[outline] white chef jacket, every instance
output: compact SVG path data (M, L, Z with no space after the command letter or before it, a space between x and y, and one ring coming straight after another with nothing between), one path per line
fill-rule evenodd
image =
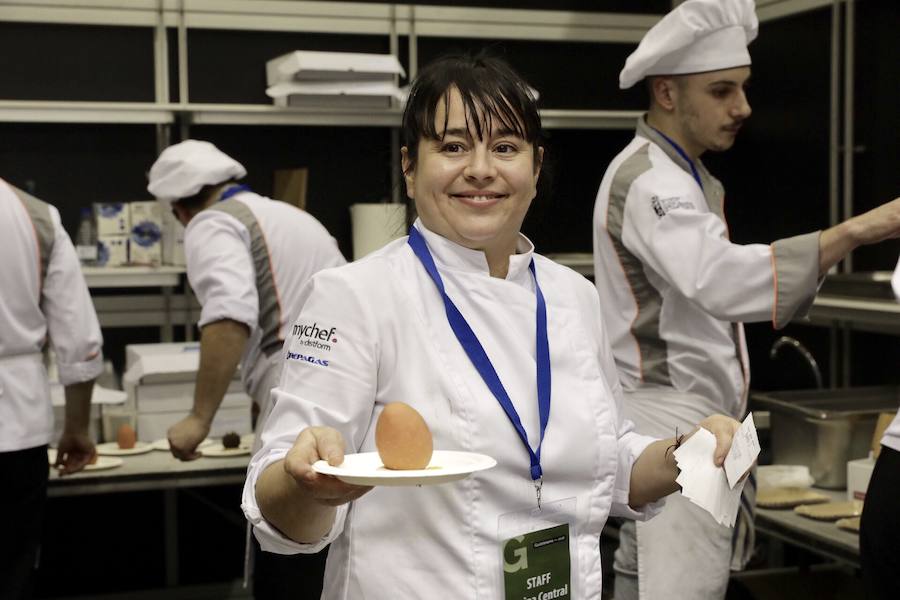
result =
M742 323L770 320L777 329L786 325L795 314L806 314L815 296L818 276L818 232L777 241L770 245L730 243L724 215L724 189L699 160L694 162L703 187L695 180L688 162L642 117L638 122L635 139L611 162L600 185L594 212L594 246L595 280L620 376L625 389L660 388L691 394L710 400L723 413L739 418L745 413L749 377Z
M95 379L102 371L102 337L97 317L72 243L62 226L56 208L12 187L0 179L0 237L3 241L3 257L0 261L0 399L0 452L21 450L51 443L54 429L50 390L41 354L48 337L56 355L60 384L67 385Z
M500 549L496 539L500 514L536 506L535 489L529 475L529 455L504 412L471 363L451 329L437 288L403 237L357 262L317 274L303 291L297 331L285 345L286 362L279 387L272 391L276 403L262 435L264 447L251 459L241 505L264 550L281 553L315 552L331 542L322 599L435 598L501 598ZM653 439L635 434L619 410L621 392L594 290L582 276L537 254L523 236L505 279L490 277L484 253L459 246L418 224L450 296L481 341L520 416L533 448L539 436L535 363L535 290L528 266L532 256L546 302L552 372L551 409L542 449L543 501L577 497L575 532L579 556L571 571L580 598L600 598L602 576L597 538L609 514L643 519L659 511L658 503L634 512L627 504L632 464ZM257 478L269 464L283 458L304 426L331 426L343 434L348 453L375 451L374 426L385 404L397 401L407 402L423 416L432 431L435 449L484 453L497 459L497 467L452 484L418 487L377 487L356 501L340 507L332 530L317 544L302 545L285 538L261 516L254 493Z
M188 279L202 306L198 327L224 319L230 319L247 325L250 330L250 339L241 362L241 371L246 390L256 397L267 396L267 391L255 389L264 378L268 356L279 351L299 308L300 290L309 278L320 269L341 265L345 263L334 239L313 216L289 204L244 191L197 214L187 226L184 240Z

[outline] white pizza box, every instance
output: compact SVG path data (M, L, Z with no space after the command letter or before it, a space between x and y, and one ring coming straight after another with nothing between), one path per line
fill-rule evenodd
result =
M395 76L405 76L405 71L396 56L391 54L344 52L306 51L294 51L269 60L266 64L267 86L281 82L293 80L316 81L340 80L347 81L358 81L362 80L375 81L393 80Z

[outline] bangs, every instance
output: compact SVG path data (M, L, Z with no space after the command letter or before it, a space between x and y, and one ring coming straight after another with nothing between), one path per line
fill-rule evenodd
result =
M442 94L443 104L443 115L438 114L440 103L436 102L424 112L420 129L424 138L441 141L448 127L450 96L455 88L459 93L464 109L466 127L469 131L473 131L476 138L481 140L495 128L514 134L530 143L535 141L537 134L528 131L522 116L526 107L522 106L515 107L501 89L486 89L477 86L465 87L454 81ZM435 124L444 121L440 132Z
M440 59L422 71L414 82L405 108L403 122L404 145L414 147L420 138L441 140L448 126L450 96L454 89L459 93L464 109L467 128L481 141L495 128L510 132L536 147L541 141L541 123L535 100L528 85L502 60L484 55L474 57L453 56ZM444 107L439 111L440 100Z

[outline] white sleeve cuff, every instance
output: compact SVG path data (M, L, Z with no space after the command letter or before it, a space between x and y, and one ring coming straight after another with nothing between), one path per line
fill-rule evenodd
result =
M342 531L349 504L338 506L334 522L328 533L315 543L299 543L285 536L262 516L257 503L255 493L255 486L259 476L269 465L282 459L286 456L288 448L270 450L267 454L261 457L255 457L248 468L248 472L242 496L241 508L246 518L253 528L254 535L258 541L263 551L285 555L318 553L334 540Z
M57 362L59 380L62 385L69 385L94 380L103 372L103 358L102 353L98 352L95 356L85 361L67 364Z
M632 468L638 458L648 446L658 439L642 435L630 431L619 437L618 465L615 485L613 493L610 516L640 521L648 520L656 515L661 511L665 504L664 498L635 509L629 506L630 482Z

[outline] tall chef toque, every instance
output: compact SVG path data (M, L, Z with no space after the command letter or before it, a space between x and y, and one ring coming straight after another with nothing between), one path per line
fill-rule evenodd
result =
M149 175L148 191L158 199L164 201L175 201L195 195L205 186L218 184L229 180L243 178L246 174L245 168L235 160L222 152L209 142L194 140L187 140L164 149L151 168Z
M650 75L674 75L707 72L749 65L751 61L747 46L758 34L758 21L753 0L687 0L664 17L646 33L638 47L628 58L620 75L620 89L627 89Z

